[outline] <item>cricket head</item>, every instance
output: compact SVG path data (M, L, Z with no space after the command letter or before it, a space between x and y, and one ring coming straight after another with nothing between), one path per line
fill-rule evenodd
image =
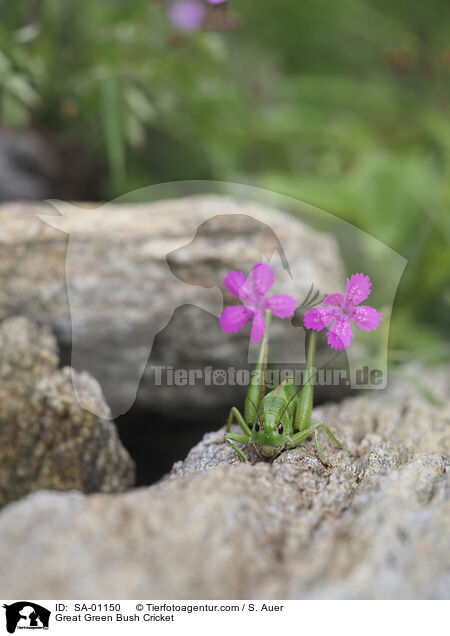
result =
M286 440L286 425L284 416L277 415L272 413L265 413L261 417L254 426L252 432L252 440L259 454L268 459L273 459L283 450Z

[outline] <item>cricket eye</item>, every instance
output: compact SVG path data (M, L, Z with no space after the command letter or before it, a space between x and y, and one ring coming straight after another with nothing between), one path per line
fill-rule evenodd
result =
M258 432L260 431L261 427L260 422L257 422L255 426L255 431Z
M284 429L283 430L283 426L284 425L280 424L278 426L278 433L281 435L282 434Z

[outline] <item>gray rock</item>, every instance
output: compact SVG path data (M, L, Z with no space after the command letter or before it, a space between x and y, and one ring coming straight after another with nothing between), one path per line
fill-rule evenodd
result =
M57 179L59 174L59 158L56 152L48 142L40 134L33 130L20 130L10 131L4 129L0 131L0 201L8 201L18 199L40 199L48 196L55 191Z
M109 420L110 413L97 382L86 373L76 374L86 404L92 404L92 411L103 413L103 420L80 407L74 394L72 382L72 370L68 367L58 369L57 341L47 328L39 327L23 317L7 319L0 326L0 505L42 488L62 490L78 489L87 492L121 492L134 483L134 467L131 459L119 440L114 423Z
M293 216L250 202L210 195L138 205L112 204L94 210L58 203L62 216L58 217L53 205L0 206L0 241L2 253L0 264L0 319L12 314L21 314L49 325L55 333L65 360L72 349L71 365L78 371L87 370L99 381L114 417L128 410L137 397L137 406L177 417L198 415L201 410L219 413L231 402L241 399L245 389L239 386L204 385L201 380L193 386L155 386L154 366L171 365L183 369L202 369L210 365L221 370L229 367L248 368L248 333L223 334L216 320L223 307L223 278L231 268L248 272L254 263L273 257L277 272L275 293L291 293L301 301L312 283L323 293L342 287L341 262L334 237L314 231ZM289 329L289 321L274 319L271 334L271 361L303 363L304 355L299 330ZM43 213L46 218L51 227L39 218ZM225 295L225 302L238 302ZM55 227L65 230L70 235L57 231Z
M450 567L447 536L450 519L449 440L450 402L438 408L401 381L396 382L389 401L380 391L375 397L363 397L316 409L313 416L325 419L347 448L337 448L324 436L323 448L334 468L327 469L317 460L312 440L280 456L274 463L240 463L231 449L220 442L223 431L210 433L160 484L113 496L42 491L10 505L0 515L0 561L3 566L0 596L19 598L165 598L186 599L244 598L445 599L450 594Z

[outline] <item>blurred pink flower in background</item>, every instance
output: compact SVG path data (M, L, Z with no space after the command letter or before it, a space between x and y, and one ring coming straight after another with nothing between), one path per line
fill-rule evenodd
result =
M167 14L169 19L173 26L180 31L187 32L195 31L201 29L204 24L206 13L206 7L205 3L214 6L225 4L226 0L174 0L168 4Z
M205 15L205 8L203 3L199 0L176 0L169 4L167 11L168 18L174 27L181 31L190 32L200 29L203 23Z

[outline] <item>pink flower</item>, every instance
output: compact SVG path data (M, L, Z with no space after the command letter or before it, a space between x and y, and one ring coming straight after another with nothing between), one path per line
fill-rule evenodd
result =
M327 296L321 306L316 307L307 312L304 317L304 326L308 329L319 331L326 327L330 327L328 333L327 340L330 347L336 350L341 350L349 346L353 337L350 319L362 330L369 331L378 327L383 315L370 306L358 304L369 296L371 284L369 277L357 272L347 279L346 294L336 293Z
M180 31L189 32L200 30L203 26L206 14L206 8L203 0L172 0L169 5L167 11L168 17L173 26ZM206 0L206 4L213 5L218 5L223 4L228 0Z
M200 29L203 23L205 15L205 9L203 3L199 0L175 0L168 6L168 16L171 23L175 27L180 31L187 32L191 32Z
M223 331L229 333L239 331L252 316L252 323L250 338L252 342L257 343L262 339L265 329L264 309L269 309L276 317L285 318L293 315L296 304L295 299L287 295L273 295L268 298L264 298L274 281L274 274L272 268L266 264L258 263L252 269L250 276L252 286L247 278L242 272L232 271L224 278L224 285L231 295L240 299L243 305L226 307L219 318L219 323Z

